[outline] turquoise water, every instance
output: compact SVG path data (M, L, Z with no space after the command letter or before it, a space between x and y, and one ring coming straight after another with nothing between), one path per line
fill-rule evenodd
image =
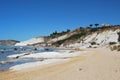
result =
M38 53L43 52L53 51L53 49L47 49L43 48L39 47L41 48L36 47L32 47L24 46L25 47L21 46L22 47L16 46L0 46L0 71L7 70L11 67L18 64L29 63L30 62L41 61L38 59L18 59L20 58L13 59L9 59L7 56L15 54L28 53L32 53L30 52L34 53ZM2 63L3 62L5 63Z

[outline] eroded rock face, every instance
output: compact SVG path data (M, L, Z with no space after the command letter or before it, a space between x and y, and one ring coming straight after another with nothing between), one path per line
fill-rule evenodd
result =
M71 46L76 47L83 47L81 46L88 47L96 47L108 45L112 43L117 44L119 43L119 37L118 32L120 32L120 29L115 29L117 30L107 30L99 32L95 32L89 35L88 35L84 38L83 39L79 44L78 42L76 46L76 44L69 45Z
M104 28L103 27L99 28L79 28L72 31L70 31L65 33L63 32L51 34L53 35L51 36L52 35L48 36L44 37L46 36L41 37L40 35L40 37L32 38L28 40L24 41L21 42L16 44L16 46L25 46L30 45L37 46L35 45L39 46L43 46L47 47L45 46L61 47L78 47L76 48L81 47L92 47L97 48L95 47L103 46L107 45L111 43L120 43L120 26L116 27L112 27Z
M0 45L16 45L14 44L19 43L19 41L13 40L0 40Z
M38 43L43 43L45 41L44 37L35 37L37 38L32 38L28 40L24 41L19 42L21 43L17 43L14 45L19 46L23 46L32 45Z

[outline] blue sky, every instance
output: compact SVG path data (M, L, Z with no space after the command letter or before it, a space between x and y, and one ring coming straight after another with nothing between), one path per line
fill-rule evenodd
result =
M33 37L40 36L44 36L48 35L56 30L58 31L62 31L67 29L71 29L72 30L78 27L82 26L86 26L90 24L94 24L97 23L102 24L106 23L113 24L120 24L120 0L0 0L0 40L12 39L21 41L26 40Z

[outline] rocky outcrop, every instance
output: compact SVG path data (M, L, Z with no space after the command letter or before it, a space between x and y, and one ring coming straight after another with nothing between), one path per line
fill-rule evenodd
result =
M19 43L19 41L13 40L0 40L0 45L16 45L14 44Z
M16 43L15 46L23 46L32 45L37 43L41 43L45 42L45 37L35 37L37 38L33 38L25 41L21 41L20 43Z
M110 45L113 43L115 44L119 44L119 37L118 33L120 32L120 29L116 29L116 30L109 29L109 30L98 31L90 34L83 38L81 42L80 40L80 43L69 44L69 47L86 47L84 48L93 47L97 47L101 46Z
M60 46L63 47L75 47L73 48L77 47L75 48L82 47L88 48L92 47L96 48L96 47L108 45L112 43L119 44L120 42L120 28L118 25L118 27L102 28L103 27L99 28L91 28L77 29L69 33L70 34L73 34L71 35L63 37L65 38L59 39L63 36L58 37L52 44L55 46L60 47ZM64 34L67 35L68 35L68 34Z
M103 46L113 43L120 43L120 26L116 26L118 27L109 27L105 28L107 27L103 28L105 27L93 28L78 28L72 31L67 32L63 32L57 33L57 32L53 34L51 35L53 36L42 37L38 37L34 38L24 41L21 42L16 44L16 46L25 46L29 45L36 46L45 46L45 47L49 46L52 47L50 46L55 47L78 47L76 48L81 47L94 47Z

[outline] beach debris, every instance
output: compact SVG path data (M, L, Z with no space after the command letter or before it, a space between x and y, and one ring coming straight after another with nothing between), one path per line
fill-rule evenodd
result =
M119 70L115 70L116 74L118 71Z
M84 70L81 68L79 68L79 71Z

